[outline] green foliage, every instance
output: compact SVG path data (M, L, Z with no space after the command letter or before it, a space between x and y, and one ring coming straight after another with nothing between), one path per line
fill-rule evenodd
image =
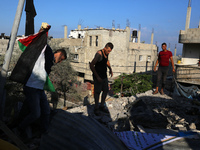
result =
M54 65L53 67L52 65L52 70L50 74L50 79L53 83L56 89L59 90L64 91L62 92L67 91L68 91L71 85L76 82L76 73L71 66L69 60L66 60L62 62Z
M49 77L53 84L57 92L61 94L60 97L63 97L65 101L66 100L72 101L76 102L81 101L80 95L79 94L76 89L73 85L79 81L76 80L77 74L77 73L71 66L69 57L68 58L60 63L53 65L51 69L53 69L52 70ZM69 49L67 48L65 49L68 55L69 56ZM54 49L53 51L55 51Z
M120 93L121 91L121 86L122 88L122 93L126 96L134 95L138 93L142 93L148 90L152 89L152 84L153 84L151 80L152 78L152 76L147 74L141 74L136 73L132 74L123 74L119 76L119 78L115 80L113 86L112 86L115 93Z

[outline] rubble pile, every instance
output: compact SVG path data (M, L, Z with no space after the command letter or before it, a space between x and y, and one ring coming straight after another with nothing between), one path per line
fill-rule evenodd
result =
M84 99L84 103L78 105L73 103L67 102L67 107L60 108L52 110L52 116L51 127L48 134L44 135L42 139L35 137L33 137L32 141L25 143L31 149L37 149L39 145L44 146L51 145L51 138L56 139L60 142L67 139L72 138L79 141L77 138L78 137L82 138L84 134L84 139L88 139L89 134L91 129L94 128L94 129L91 133L94 137L90 139L95 143L92 139L97 139L96 135L101 134L98 130L102 129L102 137L103 135L103 130L112 135L111 132L130 131L137 131L141 132L165 134L168 133L174 133L190 131L194 131L200 133L198 130L200 129L200 102L197 100L185 98L174 94L168 91L164 91L165 95L158 94L154 95L152 94L153 90L149 90L144 93L137 94L136 96L116 98L108 96L106 100L106 106L110 113L103 113L102 111L100 116L96 116L93 112L94 112L94 101L93 97L86 96ZM64 104L63 100L59 100L58 106ZM110 140L111 143L114 138L108 138L106 141ZM55 142L53 146L61 146ZM65 147L66 142L62 142L63 147ZM73 136L80 134L82 136ZM99 123L104 126L99 126ZM81 143L79 146L84 146ZM94 130L99 127L100 129ZM98 132L94 134L95 130L96 131ZM70 132L72 135L69 134L69 130ZM93 125L90 127L91 123Z
M93 105L89 104L86 106L82 106L67 110L69 112L73 113L78 112L83 114L83 115L92 117L96 119L101 123L105 125L109 128L114 131L129 131L136 130L134 131L141 130L137 127L153 129L167 129L180 131L199 130L200 126L200 108L196 100L189 99L175 95L173 95L169 92L165 90L165 95L158 94L154 95L152 94L152 90L151 90L144 93L138 94L136 96L116 98L107 98L106 105L109 111L109 114L103 114L100 116L95 116L93 113Z

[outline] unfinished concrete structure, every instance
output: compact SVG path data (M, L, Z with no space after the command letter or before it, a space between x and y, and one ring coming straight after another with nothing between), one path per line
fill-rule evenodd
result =
M101 49L105 46L107 42L111 42L114 44L114 48L109 56L109 60L113 71L114 77L118 76L123 73L144 72L152 70L152 66L154 66L154 62L157 58L157 46L153 44L153 31L151 37L151 43L149 44L144 43L140 43L140 29L138 32L138 38L136 34L137 42L131 36L131 31L129 26L124 29L114 29L116 28L108 29L100 27L94 29L90 28L84 28L83 30L79 24L77 29L70 31L69 38L59 39L51 39L50 45L56 45L60 47L68 47L70 52L73 57L72 58L71 64L76 71L79 72L79 80L87 80L92 81L92 73L89 67L89 62L91 62L96 52Z
M9 39L0 39L0 55L5 55L8 45L9 41ZM15 41L13 54L16 55L17 51L16 53L16 49L19 50L18 43L16 42ZM9 37L8 35L7 37Z
M92 73L89 67L89 62L91 62L96 52L101 49L105 46L107 42L111 42L114 44L114 48L109 57L109 58L114 75L113 77L116 77L123 73L127 73L127 74L135 72L142 72L151 71L155 61L157 58L157 46L153 44L153 38L154 34L152 30L151 40L151 44L141 43L140 40L141 33L140 29L140 25L138 31L134 30L131 34L131 30L130 27L126 27L126 29L114 29L116 28L108 29L100 27L94 29L88 28L81 29L81 25L78 25L78 29L72 30L69 35L69 38L67 38L67 26L64 26L64 38L58 38L49 40L49 45L54 49L61 47L68 48L70 53L72 67L79 73L78 80L82 81L87 80L92 81ZM8 39L0 39L0 55L4 55L6 51L7 45L9 41ZM19 53L19 49L16 41L14 49L14 56L15 52ZM112 78L109 79L112 80Z
M189 4L188 4L186 20L185 30L180 30L179 39L179 43L183 43L182 58L181 62L180 64L176 64L177 71L176 72L176 77L179 82L184 82L189 83L196 84L200 85L200 81L199 77L200 73L200 66L199 68L200 62L200 21L198 26L198 24L197 23L197 28L189 28L191 12L191 0L189 0Z

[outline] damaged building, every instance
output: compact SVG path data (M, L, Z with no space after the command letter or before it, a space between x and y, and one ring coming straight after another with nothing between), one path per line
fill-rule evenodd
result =
M200 77L199 79L200 70L199 65L200 67L200 20L198 25L197 23L197 28L188 28L190 27L191 7L191 0L189 0L187 11L186 22L185 26L185 30L180 30L179 37L179 43L182 43L183 45L181 64L176 64L176 78L178 82L185 83L200 85Z
M116 77L123 73L144 72L151 71L157 58L157 46L153 42L154 34L152 30L151 40L151 44L147 44L140 41L140 37L141 33L140 29L137 31L135 30L131 32L131 30L128 26L124 29L116 29L114 28L110 29L99 27L94 29L90 28L86 28L82 29L80 24L77 29L70 31L69 38L67 38L67 26L65 26L65 34L64 39L51 39L50 45L56 45L60 47L68 47L70 52L72 56L71 64L73 67L79 74L78 80L83 81L81 82L88 81L92 81L92 73L89 67L89 62L91 62L96 52L101 49L105 46L107 42L111 42L114 44L114 48L109 56L109 60L113 71L114 77Z

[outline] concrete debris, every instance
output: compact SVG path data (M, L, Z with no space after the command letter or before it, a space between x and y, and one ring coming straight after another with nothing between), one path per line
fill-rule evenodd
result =
M115 131L128 131L133 130L144 131L143 127L144 128L151 129L160 129L188 131L191 130L199 130L200 126L200 110L199 106L194 103L193 100L184 98L174 94L168 91L164 91L165 95L158 94L154 95L152 93L152 89L143 93L137 94L136 96L116 98L107 97L106 105L109 111L109 114L102 114L102 116L95 116L93 112L93 104L89 104L85 106L78 107L67 110L67 111L72 113L76 112L81 113L86 116L90 116L96 119L111 129Z
M195 130L196 128L196 127L195 123L191 123L189 127L191 131L192 130Z
M109 142L119 143L118 147L124 147L119 142L117 138L113 139L113 132L130 131L136 131L144 133L153 133L174 135L180 132L185 132L190 131L198 133L200 136L200 107L199 109L200 102L175 95L168 91L164 91L165 95L162 95L159 93L155 95L152 94L153 90L149 90L144 93L137 94L136 96L115 98L108 96L106 100L106 106L110 113L103 113L102 111L100 116L96 116L94 113L94 97L89 97L85 98L83 104L78 104L67 102L65 107L63 107L64 100L59 100L60 103L52 104L52 108L60 108L54 110L55 114L51 122L51 129L49 133L42 138L40 144L40 139L34 143L32 140L29 144L25 144L33 150L35 146L37 147L41 146L41 149L52 149L62 147L71 146L71 150L72 149L76 148L72 146L77 146L80 148L82 146L86 146L84 142L79 145L72 145L71 144L69 139L73 138L79 141L77 138L89 139L95 145L90 145L91 147L95 146L96 140L101 141L105 135L104 132L109 135L106 140L108 144L107 146L109 147ZM95 133L97 127L101 129L102 133ZM52 143L56 147L51 147ZM51 142L51 141L56 141L59 143ZM195 138L199 140L199 136ZM104 145L100 144L99 147ZM83 128L88 131L84 131ZM97 136L94 134L100 134ZM89 137L92 135L95 137ZM101 138L97 137L101 135ZM91 133L91 128L93 130ZM86 135L90 133L91 135ZM84 135L86 137L81 137ZM65 142L69 141L69 143Z

